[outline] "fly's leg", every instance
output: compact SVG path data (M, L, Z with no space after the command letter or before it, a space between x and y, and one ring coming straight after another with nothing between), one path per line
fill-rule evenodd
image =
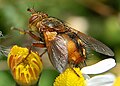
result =
M45 48L46 47L44 43L34 43L36 42L32 43L32 46L41 48Z
M79 77L81 76L72 68L71 68L75 74Z
M45 48L46 47L44 43L33 43L32 46L41 48ZM47 50L46 48L42 54L40 54L40 58L41 57L47 52Z
M12 27L11 29L14 30L16 30L23 34L28 34L37 41L42 41L42 39L38 36L32 33L32 31L26 30L24 30L17 28Z
M74 71L75 64L74 66L74 61L70 61L69 66L78 77L80 77L80 76L76 71L75 69Z
M43 42L43 40L38 36L32 33L32 31L26 30L20 30L22 29L12 27L11 29L14 30L16 30L23 34L28 34L37 41ZM41 48L45 48L47 46L43 43L32 43L32 46ZM47 50L46 50L39 56L41 56L46 53ZM29 52L31 49L30 47Z
M88 65L87 64L85 60L83 62L84 67Z
M40 54L40 58L41 57L47 52L47 50L46 48L42 54Z
M27 62L27 58L31 53L32 46L27 50L29 50L28 53L25 58L23 58L20 62L16 64L17 66L22 63L26 63Z

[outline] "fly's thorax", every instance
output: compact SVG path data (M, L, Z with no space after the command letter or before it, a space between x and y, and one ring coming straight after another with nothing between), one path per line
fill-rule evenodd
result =
M46 18L41 21L41 24L44 28L44 32L45 30L48 31L55 31L59 33L60 32L65 32L65 28L64 23L57 19L52 17L48 17L50 18Z
M50 42L55 39L55 38L57 35L57 33L56 32L52 32L46 31L48 32L43 32L44 37L46 45L47 46L49 46L49 42Z

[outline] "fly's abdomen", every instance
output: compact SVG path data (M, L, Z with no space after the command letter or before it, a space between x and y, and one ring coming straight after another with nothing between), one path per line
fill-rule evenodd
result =
M79 63L84 61L85 59L80 53L75 43L71 40L69 41L68 42L68 46L67 44L68 48L68 54L69 62L72 61L75 63L73 64L79 64Z
M84 56L82 51L84 50L80 50L76 43L67 35L64 35L64 39L65 38L67 42L68 54L68 62L71 63L72 61L73 65L75 65L73 64L77 65L85 60L85 56ZM82 47L81 49L83 49Z

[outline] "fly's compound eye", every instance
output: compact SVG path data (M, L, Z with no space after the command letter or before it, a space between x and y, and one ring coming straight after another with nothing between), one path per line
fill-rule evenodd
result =
M37 12L39 13L36 13L32 14L32 15L29 20L29 24L30 24L41 21L43 19L47 18L49 16L47 14L41 13Z
M32 24L36 22L37 20L38 22L39 16L38 15L34 15L34 14L30 17L29 22L29 24Z
M37 27L36 29L38 22L40 22L42 20L42 16L37 14L32 14L32 15L29 20L29 28L33 31L37 31Z

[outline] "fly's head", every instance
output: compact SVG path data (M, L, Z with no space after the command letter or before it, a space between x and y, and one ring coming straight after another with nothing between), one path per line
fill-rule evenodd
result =
M29 19L29 27L31 31L38 31L39 27L40 26L38 26L40 22L44 19L48 17L48 15L44 13L40 12L37 12L33 9L31 8L27 10L30 12L31 12L31 17Z

